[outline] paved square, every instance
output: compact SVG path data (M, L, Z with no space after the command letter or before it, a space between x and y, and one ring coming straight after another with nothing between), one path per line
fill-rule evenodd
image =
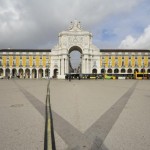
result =
M148 80L141 81L133 80L72 80L71 82L63 80L51 80L50 84L51 102L53 113L56 146L57 150L100 150L134 150L132 149L141 150L146 150L150 149L150 91L150 81ZM0 80L0 149L7 150L40 150L44 149L45 106L47 87L48 80Z

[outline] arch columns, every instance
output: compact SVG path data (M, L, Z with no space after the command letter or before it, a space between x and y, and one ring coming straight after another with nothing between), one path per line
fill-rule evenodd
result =
M38 79L39 75L39 69L36 69L37 74L36 78Z
M6 68L4 68L3 71L3 75L5 78L6 74Z
M43 68L43 78L45 78L45 70L47 69Z
M10 78L12 78L12 68L8 68L10 69Z
M32 68L30 68L30 79L32 79Z

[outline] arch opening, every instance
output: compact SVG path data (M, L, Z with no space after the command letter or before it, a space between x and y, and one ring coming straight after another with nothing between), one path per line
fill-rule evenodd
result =
M97 69L93 69L92 72L92 73L97 74Z
M72 46L74 47L71 47L68 54L69 54L69 73L81 73L82 71L81 72L82 68L81 70L82 66L82 59L81 55L82 57L82 52L81 48L77 46Z
M4 69L0 68L0 76L3 76L3 70Z
M54 69L53 76L53 78L57 78L58 74L58 69Z

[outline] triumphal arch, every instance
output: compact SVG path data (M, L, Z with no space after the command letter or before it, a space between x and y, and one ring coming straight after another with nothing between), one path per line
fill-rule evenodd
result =
M80 56L81 61L80 65L78 67L78 73L83 74L88 74L93 72L93 70L96 70L96 72L100 72L100 51L97 47L92 44L92 34L89 32L82 29L80 22L79 23L76 19L74 22L71 22L70 27L65 31L60 32L58 38L59 36L59 41L57 45L52 49L51 56L51 69L49 69L54 71L55 72L51 72L51 77L54 73L56 75L57 73L57 77L60 78L64 79L66 74L71 73L72 67L70 61L70 53L75 50L79 51L81 54L81 58Z

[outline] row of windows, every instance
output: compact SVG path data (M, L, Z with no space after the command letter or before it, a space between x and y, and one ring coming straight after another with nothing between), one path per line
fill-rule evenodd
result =
M26 59L29 59L29 57L33 57L33 59L36 59L37 56L26 56ZM6 56L6 59L9 59L10 57L11 56ZM16 56L12 56L14 60L15 58L16 60ZM19 56L20 59L24 58L22 57L24 56ZM43 56L39 56L41 60L43 57ZM49 56L46 56L46 59L49 59ZM0 59L2 59L2 56L0 56Z
M123 56L119 56L119 57L115 56L115 59L119 59L117 58L121 57L121 59L122 59L126 58ZM140 57L138 56L133 56L133 58L138 59ZM147 56L140 56L143 60ZM102 56L102 59L106 59L107 57L107 56L105 57L106 56ZM107 58L112 59L112 56L108 56L109 57ZM128 59L131 59L131 56L128 56ZM149 60L150 58L150 57L149 55L148 58Z

